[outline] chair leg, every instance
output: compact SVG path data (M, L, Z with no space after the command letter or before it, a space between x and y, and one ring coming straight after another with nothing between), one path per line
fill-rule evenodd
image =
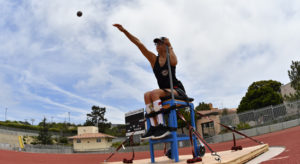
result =
M193 103L189 103L190 113L191 120L191 124L194 129L196 129L196 125L194 117L195 113L194 112L194 108ZM197 152L197 140L195 136L193 134L193 142L194 148L194 152Z
M154 151L153 144L150 140L149 142L150 142L149 146L150 144L150 153L151 159L151 163L155 163Z
M167 142L171 142L171 157L175 162L179 162L178 142L177 132L176 131L172 131L171 134L172 139ZM172 110L169 115L168 121L168 125L171 127L177 128L177 115L175 110ZM154 145L151 139L149 141L151 159L151 163L155 163L154 150ZM194 117L194 113L193 109L194 107L192 103L190 103L191 119L191 125L196 129ZM193 139L195 147L195 153L196 151L197 145L197 141L195 137L193 137ZM147 120L148 128L150 127L150 122L148 118ZM157 143L157 140L154 142ZM164 142L163 140L162 142Z
M178 148L177 133L176 132L172 132L173 142L171 143L172 147L171 145L172 155L172 159L175 159L175 162L179 162L179 157Z
M178 162L179 160L178 145L177 132L175 131L173 131L171 132L172 136L171 148L172 156L171 154L172 158L173 160L174 158L175 162ZM176 111L174 110L172 110L169 115L170 118L171 116L171 121L170 119L169 125L172 127L176 127L177 129L177 118Z

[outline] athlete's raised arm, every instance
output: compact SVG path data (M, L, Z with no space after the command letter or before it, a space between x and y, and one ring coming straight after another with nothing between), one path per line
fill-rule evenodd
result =
M120 31L124 33L129 40L137 46L142 53L148 60L150 63L153 69L155 63L156 57L156 55L152 52L148 50L138 38L134 36L130 33L124 28L123 27L122 25L118 24L113 24L113 26L114 26L120 30Z

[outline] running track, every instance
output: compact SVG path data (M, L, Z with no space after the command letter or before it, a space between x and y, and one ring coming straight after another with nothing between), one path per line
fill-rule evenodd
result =
M0 150L0 164L98 164L108 157L108 154L49 154L35 153L17 152L4 150ZM269 144L269 146L283 146L286 148L284 152L273 158L261 164L300 164L300 126L291 128L276 132L254 137L254 138ZM225 142L223 143L211 144L212 148L216 151L221 151L230 149L232 145L232 142ZM131 153L118 153L109 160L110 162L115 161L119 161L125 158L131 158ZM255 145L257 144L248 139L242 139L237 141L237 144L246 147ZM141 159L150 157L150 152L135 152L135 159ZM181 148L178 152L182 155L191 154L191 148ZM163 156L163 150L157 150L155 156Z

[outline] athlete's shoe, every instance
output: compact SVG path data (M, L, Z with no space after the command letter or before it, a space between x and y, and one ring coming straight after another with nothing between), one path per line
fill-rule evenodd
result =
M154 135L154 134L156 130L156 127L152 126L150 126L149 130L143 135L141 136L141 140L149 139L155 136Z
M170 129L166 126L162 124L158 124L160 125L156 126L156 130L154 132L154 136L150 139L160 139L165 137L170 134L170 130L169 132Z

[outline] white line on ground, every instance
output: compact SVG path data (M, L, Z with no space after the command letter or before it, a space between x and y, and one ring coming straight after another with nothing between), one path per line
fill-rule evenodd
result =
M284 151L285 149L285 147L273 146L275 147L269 147L269 150L268 151L253 159L246 163L247 164L256 164L260 163L264 161L270 160L274 160L270 158L272 158L278 155ZM288 158L288 157L289 156L285 157ZM274 159L276 159L275 157Z
M290 156L285 156L281 157L269 159L271 160L269 161L274 160L278 160L288 158Z

